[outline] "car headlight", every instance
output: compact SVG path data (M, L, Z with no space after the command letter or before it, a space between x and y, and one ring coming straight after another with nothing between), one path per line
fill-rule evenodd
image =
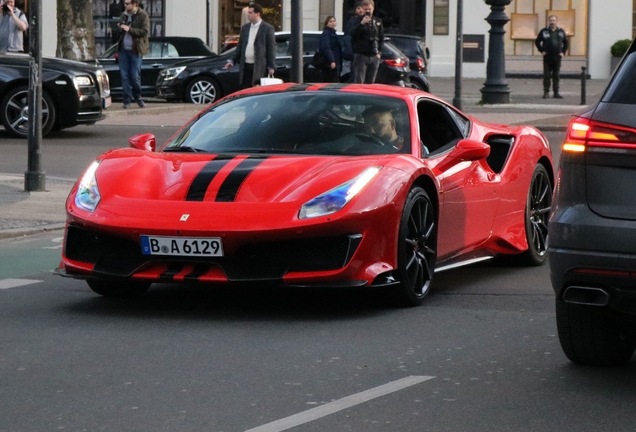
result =
M95 173L99 165L100 161L94 161L85 172L80 181L75 197L75 204L79 207L92 213L96 208L101 198L95 175Z
M175 79L178 75L186 69L186 66L180 66L182 67L177 67L169 68L165 70L161 73L164 77L164 81L171 80Z
M316 197L302 205L299 214L300 219L314 218L331 214L340 210L379 172L382 167L370 167L353 179Z
M90 77L88 76L76 76L75 78L74 76L74 81L76 88L88 86L92 86L92 81Z

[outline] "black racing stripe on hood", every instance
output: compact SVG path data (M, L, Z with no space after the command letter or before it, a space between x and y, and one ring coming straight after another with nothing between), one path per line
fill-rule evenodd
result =
M219 189L215 201L220 202L233 202L240 187L252 171L262 162L268 158L260 156L251 156L242 161L227 177Z
M351 84L347 83L330 83L320 88L319 91L323 91L325 90L330 91L337 90L341 90L349 86Z
M227 164L231 160L237 156L233 155L218 155L216 158L208 162L204 167L197 175L190 186L186 197L186 201L202 201L210 184L214 178Z
M309 87L313 85L311 84L301 83L303 84L296 84L289 87L285 90L286 92L293 91L303 91L307 89Z

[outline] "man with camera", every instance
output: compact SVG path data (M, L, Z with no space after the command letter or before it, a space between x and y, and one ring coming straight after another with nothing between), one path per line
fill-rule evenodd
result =
M140 0L124 0L124 5L125 9L120 18L119 26L118 60L121 78L123 95L123 108L128 109L133 99L140 108L144 108L146 103L142 100L141 89L141 75L142 57L149 53L149 43L150 23L148 14L140 7Z
M354 83L374 84L380 62L382 48L384 41L384 32L381 20L373 17L374 5L373 0L363 0L361 5L365 15L357 17L351 33L351 42L354 55L353 61L354 77Z
M0 0L0 9L2 12L0 19L0 52L24 52L23 39L23 34L28 28L28 22L24 13L15 6L15 0Z

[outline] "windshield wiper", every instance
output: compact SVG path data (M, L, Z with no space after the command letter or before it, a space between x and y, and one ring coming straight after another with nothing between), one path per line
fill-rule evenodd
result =
M207 152L204 150L188 146L179 146L177 147L168 147L163 150L163 152Z

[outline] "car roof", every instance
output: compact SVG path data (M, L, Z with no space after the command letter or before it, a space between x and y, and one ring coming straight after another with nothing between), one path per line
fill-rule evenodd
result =
M417 40L423 40L426 38L423 36L411 35L397 34L385 33L385 37L394 38L412 39Z
M399 98L406 100L412 99L414 96L424 93L416 89L385 84L324 83L294 83L286 82L286 83L268 86L261 86L248 88L232 94L229 97L239 96L251 94L264 94L272 92L304 91L324 94L329 91L338 92L349 92ZM447 104L444 100L431 94L426 94L426 98Z

